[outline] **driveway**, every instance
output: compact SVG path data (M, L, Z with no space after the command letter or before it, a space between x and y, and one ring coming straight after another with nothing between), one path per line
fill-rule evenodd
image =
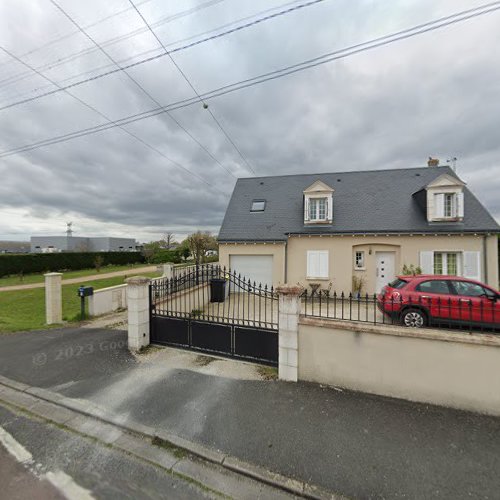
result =
M139 275L142 273L151 273L157 271L157 265L153 266L149 266L108 273L97 273L93 275L78 278L62 279L62 285L73 284L79 284L84 282L88 282L96 280L122 276L132 276ZM22 285L15 285L3 287L0 287L0 292L4 292L20 290L36 289L45 287L45 282L37 283Z
M271 470L316 484L354 498L497 498L500 484L497 472L500 468L500 419L444 408L369 395L304 383L295 384L263 379L257 366L229 360L220 360L172 349L154 349L148 354L135 358L125 349L126 333L122 331L82 329L65 329L0 336L0 373L12 379L57 391L68 397L91 401L125 419L164 429L180 436L221 450L243 460L261 465Z

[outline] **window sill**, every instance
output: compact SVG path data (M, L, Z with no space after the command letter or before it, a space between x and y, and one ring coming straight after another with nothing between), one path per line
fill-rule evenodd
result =
M308 225L323 224L332 224L332 220L325 219L323 220L306 220L305 219L304 224Z
M306 280L317 281L327 281L331 279L328 277L311 277L307 276L306 279Z
M357 271L366 271L366 267L355 267L354 270Z

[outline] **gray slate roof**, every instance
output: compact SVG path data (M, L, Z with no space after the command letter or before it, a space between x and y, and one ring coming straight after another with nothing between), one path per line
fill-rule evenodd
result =
M448 167L417 168L295 175L238 179L226 212L219 235L219 241L272 241L287 240L287 234L312 234L408 232L500 232L500 227L489 213L468 189L464 187L464 220L460 223L428 223L424 212L413 195L442 174L457 175ZM303 222L303 191L317 180L321 180L335 190L333 194L333 224L308 226ZM249 212L253 199L266 199L265 212Z

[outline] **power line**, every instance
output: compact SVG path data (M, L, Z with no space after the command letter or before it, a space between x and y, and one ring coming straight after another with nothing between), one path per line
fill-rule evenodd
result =
M135 62L119 68L110 70L94 76L73 83L63 87L65 89L69 89L116 73L122 71L153 61L168 55L170 56L175 53L186 50L200 44L208 42L251 27L261 23L292 12L325 0L315 0L313 1L280 11L274 14L259 18L253 21L226 31L205 38L168 51L164 47L164 52ZM0 107L0 111L22 104L28 103L41 98L58 93L60 89L55 89L32 97L16 101L7 105Z
M52 40L42 45L23 53L18 56L21 58L23 58L33 54L39 52L45 48L58 43L60 41L70 38L80 32L77 30ZM85 30L96 26L112 18L120 15L131 10L132 10L131 6L126 8L122 10L101 18L94 22L84 26ZM4 62L0 64L0 68L13 62L9 59L9 60ZM137 4L142 5L150 2L153 0L143 0ZM32 72L28 71L26 73L30 74ZM42 68L36 68L40 70Z
M195 39L213 33L217 32L220 30L248 20L275 10L295 4L302 0L291 0L293 1L261 11L246 17L240 18L212 29L195 34L188 37L173 41L165 44L166 47L168 47ZM97 71L102 71L114 66L112 63L100 66L88 71L83 72L58 80L58 83L61 84L75 79L79 77L93 74ZM120 65L128 62L146 54L157 53L159 49L163 57L164 53L160 47L155 48L139 52L133 56L116 60ZM39 88L32 89L21 96L22 97L33 94L34 92L41 91L46 88L51 88L53 85L46 85ZM63 63L55 63L48 63L51 67L46 67L47 65L41 66L36 69L40 70L47 69L52 69L62 64L64 64ZM138 3L137 5L142 5L142 3ZM4 100L8 102L9 98ZM29 71L27 74L31 74Z
M204 101L218 97L292 74L314 67L393 43L429 32L499 10L500 6L491 9L473 13L457 18L461 13L448 16L387 35L331 52L311 59L251 78L243 80L214 89L200 95ZM114 126L110 124L102 124L95 127L91 127L41 141L1 152L0 157L8 156L22 152L92 134L107 130ZM131 123L156 116L167 111L171 111L187 107L199 102L197 96L172 103L161 108L157 108L132 115L116 120L116 122L122 125Z
M114 64L120 69L121 68L117 61L90 35L54 0L50 0L53 5L89 40ZM195 142L223 169L232 176L236 178L236 176L218 160L215 156L184 127L171 113L167 112L167 114L176 125L181 129ZM162 107L162 104L157 100L134 78L124 69L124 74L154 103L158 106Z
M117 126L129 135L131 136L148 148L156 152L176 166L195 177L210 187L223 194L225 194L200 176L169 157L159 150L145 141L135 134L124 128L124 126L114 121L94 107L65 89L65 92L86 107L99 115L108 121L113 127ZM52 83L52 84L57 86L57 83L53 81L48 77L34 68L30 65L0 45L0 49L9 56L33 71L41 77Z
M132 0L128 0L154 37L169 57L171 61L198 98L200 103L202 103L204 108L208 110L212 118L217 125L245 163L250 171L255 175L257 174L241 151L236 145L234 141L216 117L211 109L204 103L196 89L185 73L177 63L168 51L161 40L156 34ZM314 0L309 4L317 3L324 0Z
M156 22L158 26L192 14L206 8L225 1L226 0L210 0L206 2L181 12L162 18ZM55 62L47 63L37 68L40 70L51 69L65 63L74 60L80 56L89 54L97 50L97 49L91 47L69 55L59 59ZM102 43L104 46L113 45L127 39L143 33L147 32L147 28L141 28L108 40ZM14 75L3 80L0 80L0 84L3 83L9 84L14 83L20 79L25 78L28 73L22 73L24 74Z

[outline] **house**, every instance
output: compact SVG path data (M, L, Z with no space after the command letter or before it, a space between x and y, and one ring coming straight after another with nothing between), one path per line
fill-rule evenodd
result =
M375 293L402 272L403 266L420 266L424 274L449 274L478 279L498 289L498 241L499 225L449 166L430 166L419 168L281 176L238 179L219 233L219 262L249 279L264 284L299 283L304 286L317 285L325 289L348 292L354 290L353 278L363 283L362 293Z

